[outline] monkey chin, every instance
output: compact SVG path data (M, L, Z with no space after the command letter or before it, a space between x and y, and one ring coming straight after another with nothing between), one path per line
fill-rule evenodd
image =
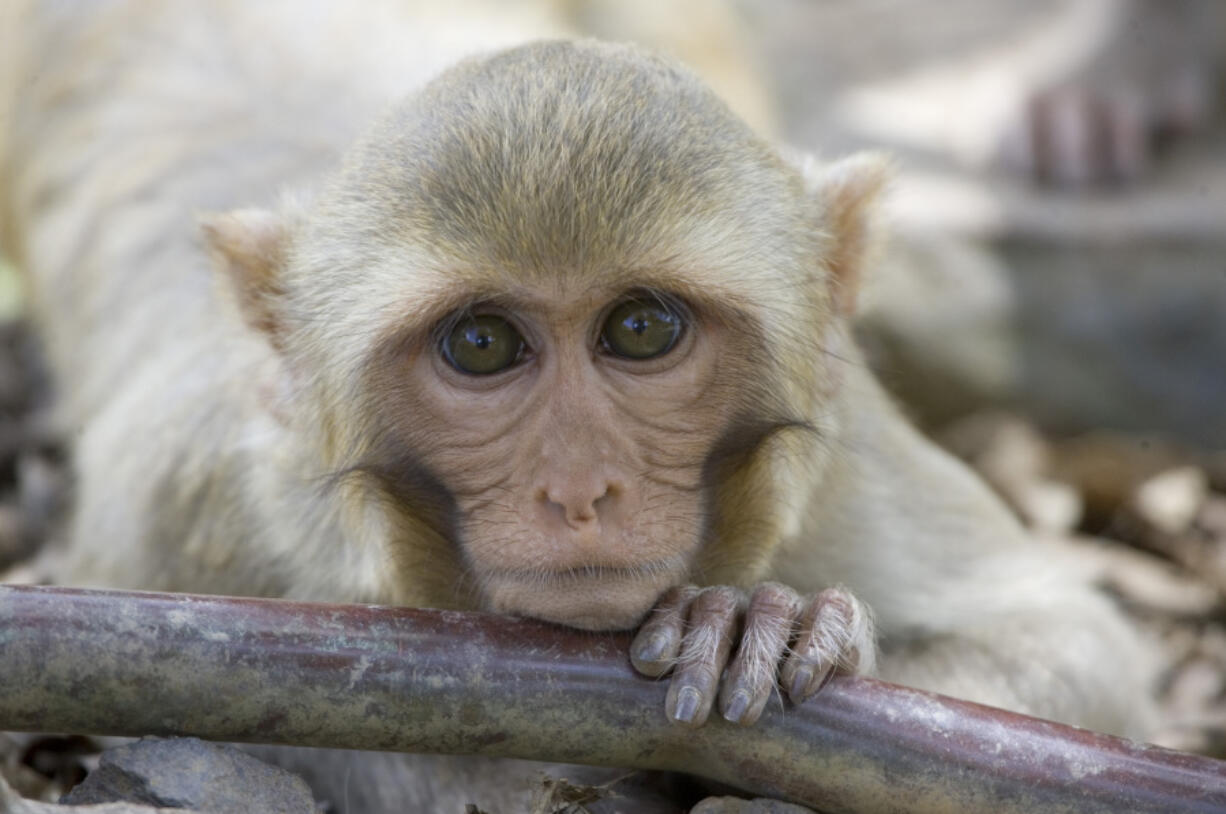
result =
M630 630L638 626L665 590L678 583L679 579L670 575L654 574L649 577L627 577L613 578L608 576L578 577L567 574L529 581L510 578L496 578L486 583L487 608L493 611L534 618L575 628L596 631Z

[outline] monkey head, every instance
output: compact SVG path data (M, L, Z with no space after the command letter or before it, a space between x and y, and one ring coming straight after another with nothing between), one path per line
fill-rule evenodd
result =
M823 406L837 383L837 354L868 237L867 210L885 175L880 160L857 157L829 167L790 159L756 135L688 71L634 48L593 42L541 42L461 63L391 110L311 200L278 213L243 211L210 219L204 228L248 326L265 337L284 380L276 410L287 433L305 435L341 499L353 539L336 545L379 545L386 561L381 600L512 612L593 630L636 625L666 589L685 582L753 584L778 541L792 530L823 453Z

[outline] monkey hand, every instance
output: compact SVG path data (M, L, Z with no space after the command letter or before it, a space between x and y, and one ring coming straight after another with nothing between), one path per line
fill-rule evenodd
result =
M1120 87L1073 83L1036 91L1002 135L998 160L1009 169L1050 185L1074 188L1107 183L1133 183L1146 172L1160 146L1169 141L1195 133L1211 117L1212 81L1207 73L1188 70L1162 84L1156 79L1147 84L1121 82Z
M776 685L776 677L792 703L798 704L814 694L835 670L853 673L872 673L876 663L871 619L867 608L844 588L831 588L807 597L784 585L768 581L749 592L729 586L706 587L682 586L668 590L631 644L631 661L638 671L651 677L673 672L666 702L666 713L671 721L695 727L704 723L718 694L720 714L729 721L747 725L758 720Z

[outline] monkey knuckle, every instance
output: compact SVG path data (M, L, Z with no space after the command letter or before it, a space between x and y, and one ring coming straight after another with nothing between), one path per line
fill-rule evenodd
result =
M706 590L701 586L690 584L686 584L670 590L675 594L677 601L684 603L690 602Z
M842 586L834 586L822 590L814 597L814 601L820 604L838 604L850 609L859 604L859 601L851 591Z
M762 595L784 597L794 597L798 596L797 592L790 586L781 582L771 581L766 581L756 585L753 591L754 596Z
M752 621L763 616L785 618L790 621L797 616L802 606L802 600L798 592L790 587L779 583L770 582L760 584L754 591L750 599L749 612Z
M687 607L678 605L665 605L654 608L642 626L642 630L653 630L680 627L684 625Z
M797 646L796 651L803 657L815 657L825 659L837 658L851 647L854 640L852 629L839 612L826 612L824 607L819 613L814 623L803 638L803 646Z
M722 617L735 615L742 605L743 597L743 592L732 586L722 585L709 587L701 590L695 598L692 613L699 613Z
M747 652L772 652L776 658L785 650L789 641L795 634L797 629L795 615L791 613L759 613L748 614L741 638L741 649Z
M694 599L702 590L693 585L672 587L658 600L642 626L642 630L655 630L663 628L679 628L684 626Z
M669 588L656 603L655 612L660 614L673 613L688 606L703 589L693 585L680 585Z
M799 662L815 665L833 666L844 672L861 674L875 672L876 655L871 616L863 605L844 589L828 589L815 597L813 622L795 648L795 656Z
M850 591L842 587L826 588L817 594L811 601L814 611L815 624L831 626L840 625L849 629L857 628L866 622L869 618L866 608Z

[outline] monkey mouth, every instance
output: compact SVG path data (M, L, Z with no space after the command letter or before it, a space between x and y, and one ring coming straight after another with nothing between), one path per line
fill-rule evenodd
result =
M683 575L674 567L651 563L631 567L593 565L561 569L503 569L486 576L484 593L489 610L534 618L588 630L624 630L637 627L664 591L683 580Z
M676 575L682 570L674 560L659 560L625 565L587 564L558 568L498 568L490 570L486 575L487 579L503 580L542 587L564 585L570 583L588 583L608 580L617 581L656 580L665 575L671 576Z

